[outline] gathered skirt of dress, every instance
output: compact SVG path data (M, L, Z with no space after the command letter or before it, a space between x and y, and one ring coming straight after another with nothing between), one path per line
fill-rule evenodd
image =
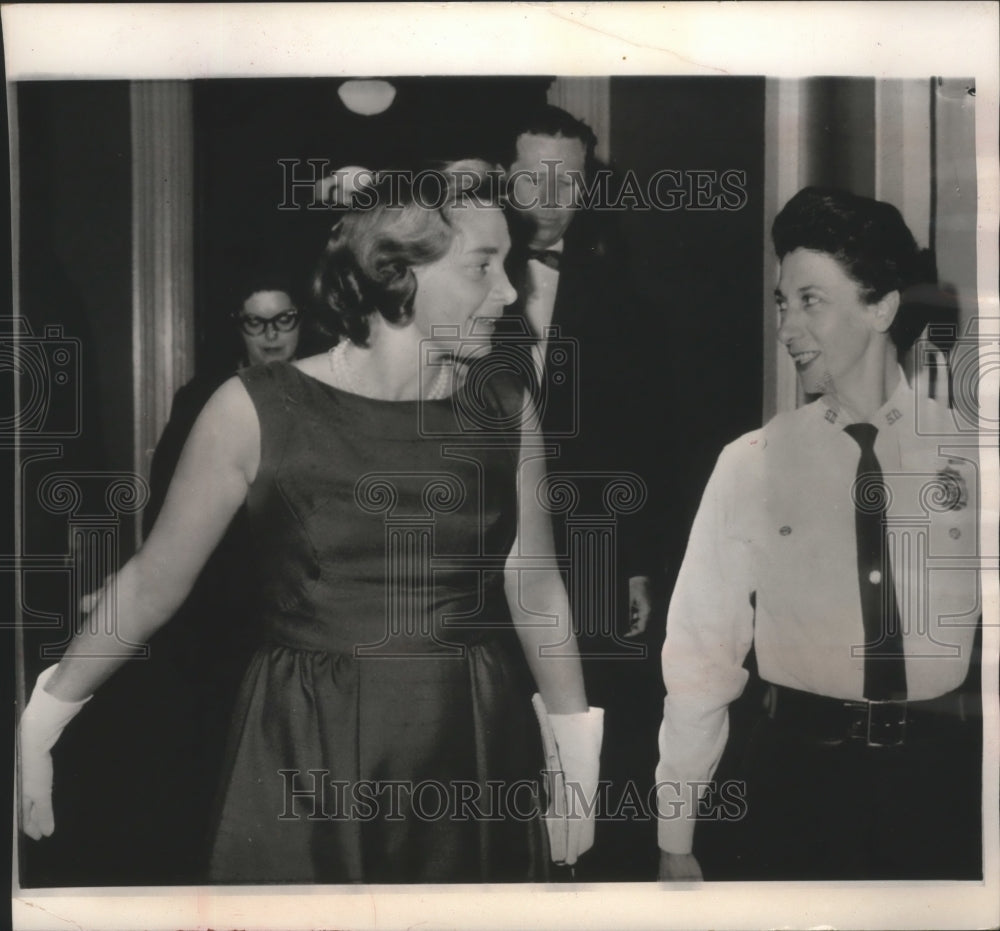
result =
M212 851L211 879L218 882L349 883L529 881L543 878L545 866L544 841L538 818L537 726L524 711L524 685L512 680L507 645L493 642L468 647L466 657L363 658L271 646L258 651L248 672L238 704L222 805Z

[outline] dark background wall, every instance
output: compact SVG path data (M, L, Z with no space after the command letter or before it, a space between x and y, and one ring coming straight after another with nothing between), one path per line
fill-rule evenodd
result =
M54 661L41 655L42 647L57 647L68 638L75 597L71 568L80 568L78 554L69 553L68 522L109 513L103 493L110 482L100 474L133 472L131 178L129 87L127 82L59 82L25 82L17 87L19 194L19 311L28 322L35 341L24 348L25 358L34 357L42 378L22 377L22 412L32 391L42 389L40 416L21 430L23 510L20 530L23 554L43 560L45 567L21 573L25 680L31 686L40 670ZM40 884L88 882L103 866L119 877L137 842L124 826L133 818L143 824L142 796L128 788L142 786L142 751L130 768L130 734L146 740L128 710L135 705L117 682L92 702L98 714L83 716L55 752L58 833L39 844L21 840L22 879ZM43 480L56 473L70 473L82 496L70 514L55 508L43 492ZM128 558L134 537L130 517L125 515L114 534L119 546L117 563Z
M38 336L46 326L62 326L66 338L81 339L80 390L84 417L80 442L98 450L104 468L129 471L132 467L131 182L129 91L128 82L26 82L17 86L21 239L21 310Z
M648 440L655 444L665 474L664 530L668 537L669 569L675 573L703 487L722 445L761 424L762 342L760 297L762 293L764 129L764 78L627 78L611 79L611 153L620 173L632 168L644 187L657 171L745 172L746 202L738 209L698 208L696 200L674 210L631 210L620 216L638 290L646 304L650 357L644 367L645 390L662 398L663 422L650 425Z
M44 505L41 483L50 473L132 472L131 181L128 83L49 82L19 84L17 93L20 238L19 287L23 345L21 419L23 515L22 542L24 555L42 558L50 568L22 574L28 671L38 673L37 641L54 642L53 620L65 615L71 592L69 575L59 566L70 567L66 515ZM106 510L101 489L99 501L84 495L73 516ZM117 535L125 559L133 537L128 517Z

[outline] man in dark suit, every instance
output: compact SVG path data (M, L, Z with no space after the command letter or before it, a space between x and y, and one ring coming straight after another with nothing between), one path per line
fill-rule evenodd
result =
M621 851L645 847L626 832L611 830L611 817L628 781L641 788L645 775L645 756L655 744L656 721L646 720L648 707L657 703L658 675L643 641L662 564L655 444L663 416L662 401L641 388L647 366L642 310L630 290L617 239L607 225L609 213L581 206L582 183L593 177L595 136L588 126L557 107L546 106L526 115L518 124L508 156L508 216L513 241L507 270L519 299L507 309L503 340L519 328L530 343L545 444L550 447L549 470L556 550L562 556L590 701L607 709L602 777L612 781L611 795L601 801L604 817L591 858L594 879L639 879L647 868Z

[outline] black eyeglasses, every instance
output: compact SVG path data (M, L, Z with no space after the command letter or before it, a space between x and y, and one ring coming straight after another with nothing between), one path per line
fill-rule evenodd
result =
M299 311L291 309L280 313L270 318L264 318L250 314L234 314L233 317L245 334L252 336L260 335L273 327L276 332L289 332L295 329L299 323Z

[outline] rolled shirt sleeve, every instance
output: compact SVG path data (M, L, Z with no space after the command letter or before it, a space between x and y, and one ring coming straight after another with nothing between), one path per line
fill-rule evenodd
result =
M728 705L741 694L749 677L742 665L753 641L751 538L740 529L735 499L741 484L743 495L754 493L745 487L752 480L754 452L760 436L754 432L724 449L704 492L670 604L662 662L667 693L659 736L659 762L656 770L658 811L658 841L661 849L676 854L691 852L698 798L717 767L728 739Z

